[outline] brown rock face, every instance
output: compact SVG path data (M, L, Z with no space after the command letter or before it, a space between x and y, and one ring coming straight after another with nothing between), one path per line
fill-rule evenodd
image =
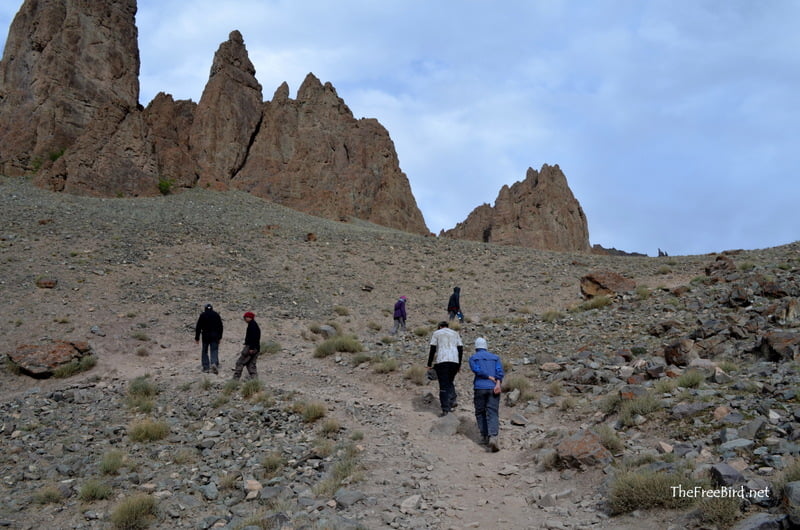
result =
M47 164L72 146L101 108L109 103L128 108L137 106L139 93L139 57L135 22L136 0L111 0L100 2L92 0L41 0L25 2L12 23L0 67L0 171L7 175L19 175Z
M192 127L197 104L188 100L180 100L176 101L169 95L162 92L157 95L144 111L145 125L155 154L158 174L161 178L172 183L176 188L187 188L195 185L197 177L193 160L189 149Z
M272 100L264 105L264 117L244 165L231 182L232 186L304 212L333 219L354 217L411 232L427 234L428 230L411 191L406 175L400 170L397 156L388 132L374 119L357 120L330 83L323 84L310 73L300 87L296 101L289 98L286 83L279 87Z
M241 34L235 30L218 49L200 102L177 101L162 92L143 110L138 104L138 56L135 0L94 1L86 0L26 0L12 26L0 70L0 173L11 175L33 172L36 184L57 191L98 196L129 196L152 195L178 188L197 186L214 189L238 188L310 214L339 220L353 217L416 233L429 234L387 131L374 119L356 120L330 84L323 85L310 73L299 90L297 101L289 98L286 84L278 88L272 101L265 103Z
M552 166L544 165L539 173L529 167L525 181L515 183L510 187L502 186L493 208L487 204L479 206L461 223L451 230L445 231L440 235L457 239L465 239L510 245L515 245L544 250L567 251L590 251L587 219L581 207L569 188L565 177L558 165Z
M145 196L157 194L159 178L157 164L142 112L137 109L112 104L108 104L97 112L94 119L88 124L69 150L49 167L44 169L34 177L34 183L53 190L85 195L108 196Z
M195 162L200 186L226 190L229 181L244 163L251 143L262 117L261 107L263 102L261 86L255 78L255 69L250 61L241 35L237 30L229 35L229 40L221 45L215 55L209 79L197 108L191 130L189 147Z

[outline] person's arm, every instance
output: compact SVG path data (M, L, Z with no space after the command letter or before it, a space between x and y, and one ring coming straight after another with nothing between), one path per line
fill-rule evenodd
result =
M437 346L435 345L430 345L429 355L427 363L428 368L432 367L433 363L434 356L436 352Z
M501 360L499 358L496 360L495 367L495 378L501 383L504 378L504 372Z
M457 345L458 357L458 361L459 365L461 365L463 356L463 345L459 345L458 347Z
M196 322L195 333L195 341L198 342L200 338L201 332L201 327L202 317L199 317L197 323Z

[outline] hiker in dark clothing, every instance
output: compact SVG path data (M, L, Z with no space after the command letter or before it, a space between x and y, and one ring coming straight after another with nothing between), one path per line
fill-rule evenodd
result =
M463 323L463 318L461 313L460 302L460 287L454 287L454 290L449 299L447 308L449 316L449 320L451 321L458 317L459 321Z
M204 310L200 315L197 321L195 331L195 340L198 344L202 335L202 350L201 354L202 370L205 374L209 372L218 373L219 361L219 344L223 334L223 323L221 317L213 308L212 304L206 304Z
M240 379L244 366L246 367L250 379L257 379L257 368L256 363L260 348L261 333L258 325L255 320L255 316L253 312L248 311L243 315L243 319L247 322L247 328L244 342L244 346L236 363L234 370L233 379Z
M404 296L400 296L394 306L394 325L391 331L391 335L395 335L398 331L406 331L406 304L407 298Z

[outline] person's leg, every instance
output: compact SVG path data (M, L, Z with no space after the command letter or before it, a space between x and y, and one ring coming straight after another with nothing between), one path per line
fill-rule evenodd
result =
M249 348L245 347L240 354L237 360L234 368L233 379L240 379L244 366L248 363L249 359L248 349Z
M439 363L434 365L434 369L437 374L437 378L439 385L439 392L440 404L444 415L449 412L451 408L451 400L452 402L451 392L453 392L453 372L450 370L449 365L454 363Z
M456 408L457 404L457 394L455 384L455 378L458 373L459 367L458 363L448 363L451 371L450 379L449 394L450 397L449 402L449 408L452 410Z
M258 379L257 370L257 365L256 365L258 354L251 355L246 365L249 376L249 379Z
M483 389L474 389L474 406L477 425L481 435L481 443L488 443L488 429L486 413L487 397L488 399L487 391Z
M210 366L209 359L209 355L208 355L210 343L205 340L202 340L202 349L201 358L202 368L203 372L208 372Z
M400 330L404 332L406 331L406 320L405 318L401 318L400 321Z
M398 318L394 318L393 328L392 329L390 333L391 335L395 335L396 334L399 327L400 321L400 319Z
M492 391L488 389L488 393L486 405L486 420L488 429L487 434L491 437L497 437L499 434L499 416L500 394L496 394Z
M441 391L440 392L440 399L443 411L451 411L454 407L456 403L456 392L454 380L458 370L458 363L450 362L445 362L436 366L441 366L441 372L437 371L439 378Z
M210 343L210 368L214 373L218 373L219 359L219 341L215 341Z
M492 452L496 452L500 450L498 439L499 431L499 414L500 394L495 394L492 392L487 401L487 424L489 432L488 447Z

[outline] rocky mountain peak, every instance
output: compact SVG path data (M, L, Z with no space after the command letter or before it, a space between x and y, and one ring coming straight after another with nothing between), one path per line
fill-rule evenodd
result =
M271 102L265 102L241 33L235 29L217 49L200 102L181 101L161 92L144 110L139 105L139 59L135 0L41 2L26 0L12 24L0 68L0 172L9 175L32 174L37 185L57 191L100 196L156 195L180 188L241 189L301 211L338 220L357 218L406 231L429 233L387 132L376 120L357 120L331 84L309 74L300 87L297 100L291 100L287 83L280 84Z
M273 95L272 102L275 103L287 100L290 94L288 83L284 81L275 91Z
M227 42L222 43L215 54L209 78L196 109L189 140L189 147L195 162L198 186L217 189L227 189L230 180L244 163L252 139L261 120L261 108L263 100L261 85L255 77L255 69L251 62L242 37L238 31L232 31Z
M229 39L221 44L215 54L211 68L209 82L218 74L226 75L240 83L250 86L256 90L261 91L261 86L255 78L255 68L250 59L242 35L238 30L234 30L229 35Z
M551 166L544 164L539 172L529 167L525 180L501 187L493 207L485 203L473 210L464 222L441 234L447 237L559 251L590 251L588 225L585 214L569 188L566 178L558 165Z

